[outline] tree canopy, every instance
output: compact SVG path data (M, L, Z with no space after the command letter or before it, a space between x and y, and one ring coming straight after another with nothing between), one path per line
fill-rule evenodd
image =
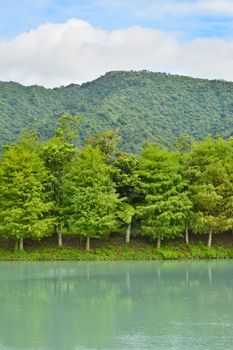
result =
M66 204L66 209L69 220L75 231L80 235L87 237L87 249L89 249L89 238L98 237L104 234L109 233L116 227L116 214L117 196L110 175L110 167L104 163L104 157L100 150L89 145L88 147L84 148L78 157L74 160L69 172L64 180L64 192Z
M52 221L48 214L52 204L49 198L49 191L48 186L49 174L43 162L38 153L37 143L35 139L35 135L26 134L20 138L19 142L7 148L3 153L0 165L0 234L8 238L20 239L20 248L23 249L23 238L31 237L40 238L49 234Z
M24 132L15 143L5 146L0 156L0 237L18 242L23 250L24 238L39 239L54 233L58 234L58 245L62 246L62 234L79 236L86 239L86 248L90 249L90 239L107 237L112 234L120 235L124 232L126 244L130 244L131 230L134 236L146 237L151 241L156 241L159 249L163 239L170 240L185 234L187 244L188 231L195 234L206 235L207 244L210 248L216 234L232 232L233 223L233 138L225 140L219 136L215 138L208 137L202 141L194 141L185 135L177 140L176 147L179 151L154 144L146 144L138 155L120 151L117 147L115 131L93 135L83 147L76 147L76 136L77 118L66 115L61 118L55 134L48 141L40 140L35 132Z

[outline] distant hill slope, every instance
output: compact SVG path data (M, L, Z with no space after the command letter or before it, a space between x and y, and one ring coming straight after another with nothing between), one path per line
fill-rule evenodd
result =
M118 129L122 137L121 148L133 151L137 151L141 145L148 141L154 141L169 146L181 133L188 132L195 138L202 138L208 134L228 136L233 135L233 83L222 81L199 79L161 73L153 73L145 71L139 72L110 72L94 81L80 85L72 84L66 87L48 89L37 86L26 87L14 82L0 82L0 144L11 142L23 128L33 128L38 130L41 136L45 138L51 135L58 117L65 112L71 114L84 116L81 133L81 138L88 136L94 132L109 129Z

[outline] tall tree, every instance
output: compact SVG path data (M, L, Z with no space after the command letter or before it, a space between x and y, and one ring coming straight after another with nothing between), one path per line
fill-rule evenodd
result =
M77 140L77 126L79 121L78 117L65 115L60 118L58 128L54 137L45 142L42 146L42 153L46 166L50 172L51 199L54 205L51 213L54 219L54 231L58 236L58 245L62 247L62 235L63 213L63 200L62 181L68 170L72 159L77 151L75 144Z
M140 185L142 193L144 193L144 199L139 207L139 211L142 219L142 231L152 239L157 239L157 247L160 248L162 238L169 238L177 236L183 233L187 212L192 205L187 195L187 183L182 177L182 166L179 161L179 156L176 152L171 152L167 149L161 149L156 145L147 145L142 151L139 166Z
M13 238L20 242L20 250L23 250L24 238L40 238L50 233L50 229L52 221L48 214L51 207L51 203L48 199L47 183L48 177L48 173L38 152L38 144L35 135L28 133L20 138L19 142L8 147L3 152L0 167L0 185L1 189L0 196L0 234L8 238Z
M110 167L105 164L104 157L100 150L91 146L87 146L73 162L72 166L64 181L64 190L67 215L72 226L79 235L86 237L86 249L90 250L90 238L98 238L114 229L116 225L116 217L115 213L118 200L110 175Z
M132 154L122 152L118 152L115 159L112 164L113 168L112 174L113 180L115 184L117 193L118 193L121 200L119 203L119 208L117 212L120 218L126 226L126 237L125 239L126 243L130 243L131 230L132 220L136 212L136 204L137 190L138 176L137 172L138 164L138 160L136 156Z
M183 178L187 180L188 186L188 192L187 194L190 199L190 196L189 185L192 178L196 171L195 168L189 166L186 161L187 157L186 157L192 146L193 141L189 133L184 133L178 137L173 146L179 153L180 155L180 161L183 166L182 175ZM190 222L192 215L192 209L190 206L190 210L189 210L186 215L185 226L185 242L188 246L189 242L189 236Z
M195 169L195 177L192 173L192 179L190 182L190 191L193 204L193 213L194 213L192 225L194 232L208 234L208 241L207 246L211 248L213 234L223 232L233 227L232 213L233 209L233 166L232 153L233 149L231 143L218 137L218 138L214 140L210 138L198 143L197 142L193 143L193 147L187 156L188 166L191 168Z

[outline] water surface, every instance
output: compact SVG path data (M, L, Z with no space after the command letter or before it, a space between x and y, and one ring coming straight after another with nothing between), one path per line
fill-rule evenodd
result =
M198 262L82 262L0 263L0 350L128 350L169 350L233 350L233 261L203 261Z

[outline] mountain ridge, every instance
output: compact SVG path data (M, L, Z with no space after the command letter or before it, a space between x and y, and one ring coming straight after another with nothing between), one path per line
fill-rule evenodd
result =
M233 82L221 80L212 80L182 76L165 73L154 73L146 71L112 71L90 82L79 84L72 83L66 86L51 88L35 85L27 86L14 82L0 82L0 121L2 127L0 131L0 144L13 142L23 128L37 129L43 139L51 136L55 128L58 117L64 113L81 116L83 121L80 133L81 140L98 131L109 129L117 129L122 137L121 148L136 152L146 142L157 142L164 145L170 146L180 134L188 132L195 138L200 139L209 134L213 135L220 134L225 137L231 136L233 132Z
M165 72L155 72L147 70L136 70L138 71L130 70L112 70L114 71L109 71L92 80L81 83L77 83L71 82L67 85L63 85L51 87L48 87L38 84L25 85L25 84L15 81L10 80L6 81L0 80L0 86L3 82L3 84L7 84L11 83L14 84L19 85L26 88L36 87L43 88L47 90L54 90L62 88L75 87L81 87L95 82L105 77L110 76L117 74L140 74L161 75L169 76L173 77L182 78L198 81L218 82L229 83L233 83L233 80L228 80L216 78L207 78L195 77L187 75L178 74Z

